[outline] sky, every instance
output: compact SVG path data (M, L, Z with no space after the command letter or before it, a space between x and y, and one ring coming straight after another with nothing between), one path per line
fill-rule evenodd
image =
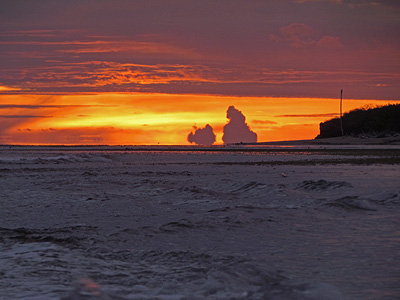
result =
M265 141L314 138L319 132L319 123L338 115L340 88L344 91L344 111L367 105L374 105L400 102L400 1L394 0L201 0L0 0L0 144L190 144L186 137L197 128L203 128L208 124L213 128L217 143L222 143L223 128L229 121L226 116L228 107L233 106L242 112L250 129L256 133L259 141Z

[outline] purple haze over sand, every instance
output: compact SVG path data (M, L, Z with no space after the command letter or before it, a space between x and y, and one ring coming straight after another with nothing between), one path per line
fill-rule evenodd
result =
M204 145L208 146L213 144L214 143L216 139L216 135L214 134L213 129L208 123L204 128L198 128L194 127L196 132L192 133L192 132L189 134L187 139L190 143L194 143L200 145Z
M250 143L257 142L257 134L251 130L245 121L246 119L242 112L238 110L233 106L230 106L227 111L227 115L226 116L230 121L224 126L223 130L224 134L222 138L225 144L232 143Z

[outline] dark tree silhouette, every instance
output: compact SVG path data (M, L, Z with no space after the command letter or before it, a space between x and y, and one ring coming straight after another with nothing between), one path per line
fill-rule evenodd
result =
M396 133L400 133L400 104L391 104L374 108L359 108L344 114L342 118L344 135L349 135L356 136L365 134L377 136L387 136ZM340 118L335 118L330 120L320 123L320 134L315 138L322 138L337 137L342 135L341 131Z

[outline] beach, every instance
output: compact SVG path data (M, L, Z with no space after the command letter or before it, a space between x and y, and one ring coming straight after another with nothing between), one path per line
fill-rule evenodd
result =
M400 295L400 230L400 147L396 143L348 144L341 142L319 144L314 142L202 147L176 146L118 146L68 147L0 146L0 197L2 205L0 212L0 262L1 268L0 299L275 299L398 299Z

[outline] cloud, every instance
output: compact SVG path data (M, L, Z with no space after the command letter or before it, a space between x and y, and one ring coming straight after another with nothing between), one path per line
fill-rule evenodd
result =
M281 42L288 43L291 47L296 48L302 48L306 47L315 46L322 48L330 49L338 49L344 47L339 37L332 36L328 35L322 35L316 30L315 30L310 26L305 24L299 23L292 23L279 29L279 34L275 35L271 34L270 39L275 42Z
M289 69L275 70L261 67L225 66L218 64L210 66L203 64L186 65L154 64L139 64L98 61L97 62L62 64L56 65L50 64L46 67L34 67L18 71L9 69L9 73L3 70L11 84L16 85L21 84L21 77L25 80L21 91L0 91L0 94L24 94L28 90L30 94L53 94L110 93L114 92L123 93L142 92L146 93L197 94L231 95L250 96L263 96L267 95L297 97L332 97L331 91L344 84L351 86L362 85L364 89L357 89L357 94L351 97L362 98L386 97L394 92L390 89L378 92L372 89L377 82L383 82L393 87L397 86L398 76L390 72L368 72L364 70L322 70L297 70ZM309 65L314 63L320 67L324 64L334 64L330 61L308 60L303 55L302 60ZM339 65L352 64L345 58L338 54L343 61ZM321 45L316 44L315 48L323 52L327 50ZM34 105L30 107L20 105L19 108L35 109ZM384 52L381 57L392 57L388 52ZM4 103L0 108L6 108Z
M227 111L227 115L226 116L230 121L224 126L223 130L224 134L222 138L225 144L232 143L252 143L257 142L257 135L255 132L251 131L249 127L246 123L246 119L242 112L238 110L233 106L230 106Z
M338 37L328 36L324 36L318 41L317 46L324 48L331 49L337 49L342 48L344 47L342 43Z
M253 120L252 123L255 124L267 124L271 125L276 124L278 123L273 121L267 120Z
M398 0L382 0L376 1L378 0L294 0L295 3L300 3L300 4L312 2L331 3L340 5L344 5L348 6L352 8L355 7L370 6L374 7L375 6L384 5L397 7L400 4Z
M20 1L2 1L0 13L2 24L0 31L0 94L41 94L132 93L136 92L155 93L301 97L329 97L329 91L344 83L354 88L357 99L380 97L387 99L398 99L398 65L397 61L399 28L398 11L400 0L301 0L279 1L204 1L188 0L168 1L156 0L136 1L118 0L110 1L102 0L44 1L24 1L21 7ZM390 88L377 91L370 81L384 73L391 76ZM355 77L348 73L355 71L364 72L368 74ZM298 84L305 82L309 85L305 87ZM322 77L315 72L325 72ZM300 73L294 77L293 70Z
M283 27L282 26L279 30L281 34L287 36L291 37L289 36L307 37L311 36L316 34L316 31L312 29L312 27L308 25L299 23L293 23L287 26Z
M0 92L9 91L19 91L20 89L18 88L14 88L6 86L0 86Z
M296 114L278 115L274 117L287 117L291 118L296 117L308 117L312 118L317 117L335 117L339 114L337 113L328 113L324 114Z
M187 139L190 143L194 143L198 145L204 145L208 146L212 145L215 141L216 140L216 136L213 131L213 128L208 124L203 128L198 128L194 127L196 133L192 133L192 132L188 135Z
M343 2L343 0L295 0L296 3L300 3L315 2L329 2L338 4L342 4Z
M114 107L117 105L29 105L9 104L0 104L0 109L33 109L52 108L81 108L88 107L86 108L95 107Z
M282 40L290 43L291 46L295 48L299 48L307 46L315 43L314 39L317 33L311 26L305 24L297 23L293 23L287 26L279 28L280 37L275 37L274 35L274 40Z
M51 116L44 116L28 115L0 115L0 118L23 118L21 119L26 118L51 118Z

